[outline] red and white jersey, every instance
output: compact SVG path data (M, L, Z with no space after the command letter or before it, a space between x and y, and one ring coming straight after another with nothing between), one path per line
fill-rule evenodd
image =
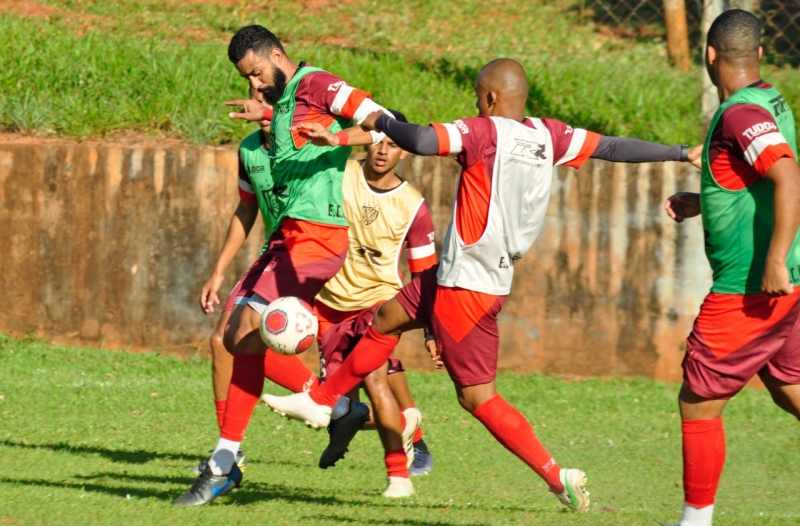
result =
M734 104L726 109L720 117L710 138L708 156L711 172L719 185L728 190L742 190L764 176L776 161L783 157L795 158L792 150L784 137L780 132L772 115L766 109L754 104ZM772 87L764 82L763 87Z
M453 155L462 167L452 219L446 234L438 275L439 285L466 289L496 295L507 295L510 291L513 275L513 266L529 249L541 230L549 198L554 166L563 165L577 168L594 153L601 135L581 129L574 129L557 120L528 118L521 122L499 117L480 116L456 121L451 124L433 124L439 141L439 156Z

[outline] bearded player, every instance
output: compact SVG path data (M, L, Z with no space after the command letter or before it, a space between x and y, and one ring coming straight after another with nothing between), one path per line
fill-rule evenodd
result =
M725 458L725 439L721 414L727 402L757 373L778 406L800 419L800 304L795 286L800 282L800 170L797 165L794 117L781 92L761 79L759 64L762 52L759 42L762 28L754 15L744 10L729 10L713 21L707 36L706 67L717 88L721 104L712 121L703 154L700 194L681 193L671 197L664 206L671 217L679 222L702 213L706 254L714 274L711 291L704 301L687 342L683 364L684 382L678 399L682 419L684 507L680 526L711 526L715 497Z
M265 251L244 277L238 296L243 299L234 307L224 333L224 345L233 353L233 367L219 440L204 470L191 487L174 504L192 506L206 504L241 484L242 473L234 460L264 383L266 349L258 332L260 316L270 302L282 296L296 296L311 304L324 285L342 267L348 248L347 222L342 210L342 179L350 147L317 146L291 127L303 123L318 123L341 139L339 144L370 144L374 137L358 129L351 135L343 130L355 122L359 125L372 111L387 111L372 101L368 93L353 88L337 77L320 69L294 63L286 54L280 41L265 27L254 25L239 29L229 44L228 56L237 69L274 109L269 146L273 187L270 195L276 228ZM254 100L229 102L244 107L245 111L231 116L258 122L273 112ZM278 364L290 376L311 373L300 361L288 362L282 360ZM331 417L341 417L351 412L348 401L333 410Z
M389 121L374 113L362 124L383 132L405 150L421 155L453 155L462 168L452 218L444 242L440 264L417 277L377 311L372 326L336 373L317 389L285 397L263 396L274 411L320 426L326 425L331 406L371 371L382 365L395 347L402 332L423 325L431 325L437 344L431 358L445 367L454 382L460 405L478 419L502 445L527 464L572 511L588 511L589 501L585 473L576 469L562 469L539 441L527 419L497 393L495 385L498 347L497 316L510 291L514 265L531 246L544 222L554 165L578 168L588 157L620 162L688 160L688 146L667 146L631 139L608 137L571 127L552 119L526 118L524 112L529 90L524 70L518 62L500 58L485 65L476 78L475 89L480 116L427 127ZM692 149L692 157L699 156L699 147Z
M420 193L396 175L395 167L407 154L387 137L379 143L366 147L367 155L364 162L348 161L343 184L344 212L349 224L350 247L344 266L325 286L313 305L319 321L320 372L323 381L335 372L371 323L375 310L379 305L395 296L402 286L398 265L404 244L412 278L436 263L433 226L429 209ZM392 358L364 379L364 387L372 403L372 414L383 444L389 485L382 495L392 498L407 497L414 493L408 469L415 459L414 449L426 448L419 429L420 413L415 407L400 408L389 382L389 376L395 376L395 384L407 384L401 362ZM347 444L358 429L359 422L349 421L340 425L340 421L331 422L330 428L341 425L352 425L350 432L339 433L344 437L342 443L333 440L320 459L320 468L328 468L345 455ZM402 113L391 111L398 121L407 122ZM416 468L423 472L430 469L423 461Z

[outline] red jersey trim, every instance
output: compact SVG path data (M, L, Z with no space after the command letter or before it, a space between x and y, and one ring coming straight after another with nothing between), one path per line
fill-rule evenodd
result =
M767 146L758 157L753 164L753 168L761 175L765 175L770 168L781 158L786 157L793 159L794 155L790 147L786 142L781 144Z
M567 162L562 165L578 169L581 167L584 162L589 159L596 150L601 138L600 134L593 132L587 130L583 143L579 152L574 159Z
M437 123L432 123L431 125L435 131L437 136L438 142L438 156L448 156L450 153L450 141L448 132L444 125Z
M422 272L433 266L437 263L437 257L435 253L431 255L423 258L415 259L408 259L409 269L411 273L417 273Z
M248 203L253 204L257 204L257 196L254 194L246 191L241 188L238 189L240 199Z

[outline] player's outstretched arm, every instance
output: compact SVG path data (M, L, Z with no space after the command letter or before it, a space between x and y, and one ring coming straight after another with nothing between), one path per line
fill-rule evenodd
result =
M772 235L767 255L764 273L762 277L762 290L769 296L774 297L787 295L792 293L794 288L789 279L788 270L786 266L786 257L792 245L800 224L800 168L794 158L784 157L775 162L765 175L767 179L774 183L774 223Z
M257 122L263 120L272 120L273 114L272 108L258 101L250 99L242 99L238 100L226 101L224 105L233 107L242 106L242 112L229 112L228 117L232 119L241 119L250 122Z
M211 275L202 287L199 302L204 314L214 313L214 304L219 304L218 292L224 280L224 273L234 257L243 244L258 216L258 205L241 199L231 218L225 240Z
M361 123L363 127L385 133L389 137L402 149L416 155L430 156L439 154L439 142L436 132L432 127L400 122L380 112L373 112Z
M701 211L700 206L700 196L698 193L684 192L679 192L669 197L665 202L664 207L668 216L678 223L682 223L684 219L694 217L700 215Z
M341 131L334 134L319 123L300 123L291 127L291 131L297 131L303 136L309 139L309 141L318 146L360 146L374 144L383 139L383 134L365 129L361 126L354 126Z
M636 163L672 161L690 162L699 168L702 151L702 146L674 145L670 146L638 139L607 136L601 136L595 151L589 157L613 162Z

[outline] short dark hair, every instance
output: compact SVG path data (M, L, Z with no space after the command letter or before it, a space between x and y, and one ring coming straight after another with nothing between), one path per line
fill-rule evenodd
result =
M251 25L243 27L237 31L230 41L228 48L228 55L229 59L232 63L236 64L251 50L255 53L266 57L272 49L278 48L285 54L283 47L279 39L265 27L258 25Z
M714 20L708 32L707 39L707 45L713 47L722 60L733 62L757 58L758 49L760 44L761 28L759 21L752 13L739 9L731 9L723 13Z
M392 109L388 109L389 112L394 116L397 121L405 123L408 123L408 121L404 114L396 110Z

